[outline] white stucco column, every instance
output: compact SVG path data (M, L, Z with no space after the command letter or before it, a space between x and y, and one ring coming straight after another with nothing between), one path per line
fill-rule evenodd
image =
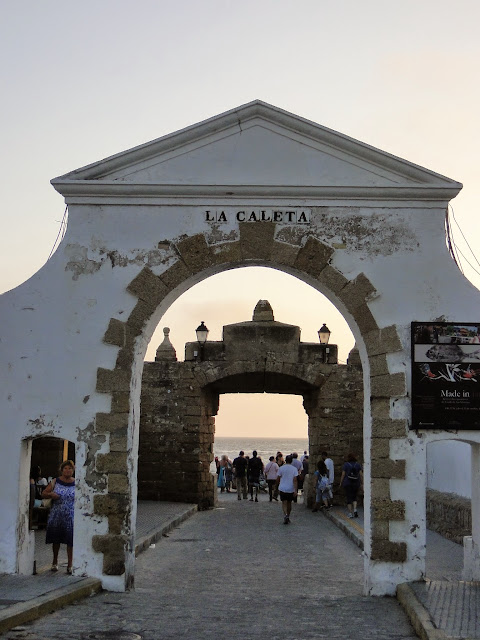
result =
M480 580L480 444L476 443L471 443L471 496L471 504L472 536L464 536L464 564L462 578L468 581L476 581Z

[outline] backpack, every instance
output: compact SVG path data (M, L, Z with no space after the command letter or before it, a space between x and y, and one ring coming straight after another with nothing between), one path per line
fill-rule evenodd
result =
M360 465L356 462L352 462L354 463L349 463L350 465L350 469L347 474L347 478L352 481L358 481L360 478Z
M319 477L317 483L317 488L319 488L321 490L325 490L329 485L329 481L327 476L322 476L324 475L320 476Z

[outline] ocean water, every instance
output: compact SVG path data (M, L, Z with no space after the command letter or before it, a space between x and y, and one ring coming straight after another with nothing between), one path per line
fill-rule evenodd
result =
M246 437L242 438L232 437L216 437L214 443L214 456L221 457L224 453L233 461L238 455L240 450L244 451L246 455L251 456L253 449L257 451L265 465L271 455L275 456L278 450L285 456L296 451L300 457L306 449L308 451L308 439L282 438L254 438Z

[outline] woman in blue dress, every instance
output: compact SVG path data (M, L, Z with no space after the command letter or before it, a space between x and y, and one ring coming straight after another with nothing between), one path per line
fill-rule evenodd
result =
M60 466L60 476L54 479L50 482L42 493L42 498L52 498L52 504L47 524L46 535L46 544L53 544L53 560L51 570L58 571L58 557L60 544L66 544L68 562L67 573L72 574L73 540L74 505L75 487L75 480L73 476L75 468L74 463L70 460L66 460Z

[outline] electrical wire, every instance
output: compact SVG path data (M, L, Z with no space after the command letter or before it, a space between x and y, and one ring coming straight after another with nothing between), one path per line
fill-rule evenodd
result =
M449 207L451 210L453 219L455 222L467 246L472 254L472 255L479 266L480 266L480 263L472 249L465 236L455 216L455 213L453 208L450 204Z
M477 270L469 261L458 247L456 247L457 252L460 253L460 254L464 260L471 268L477 275L480 275L480 271Z
M459 269L463 275L463 270L459 258L457 260L456 251L457 248L454 241L449 219L449 208L447 208L445 216L445 225L446 241L447 247L452 258Z
M49 255L47 261L51 258L57 246L63 239L65 235L67 223L67 219L68 205L66 207L61 221L59 230L53 246Z

